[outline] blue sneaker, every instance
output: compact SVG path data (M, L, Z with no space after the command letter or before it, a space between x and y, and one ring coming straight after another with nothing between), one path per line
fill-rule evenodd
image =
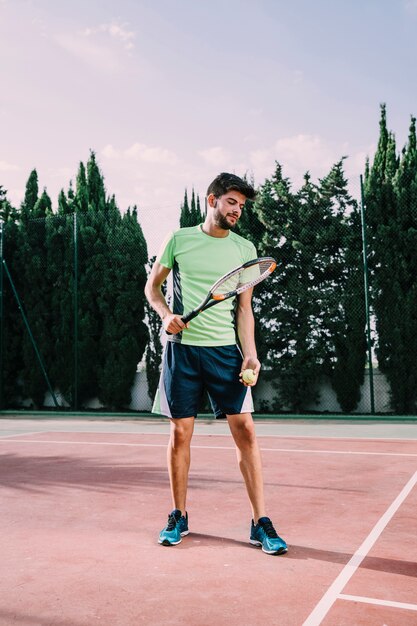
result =
M259 519L257 524L255 525L253 519L251 525L250 543L257 546L262 546L262 550L267 554L284 554L288 549L286 542L280 537L278 535L271 521L268 517L263 517Z
M188 514L182 516L180 510L174 509L168 516L168 522L165 528L160 533L158 543L165 546L176 545L182 541L182 536L189 535L188 522Z

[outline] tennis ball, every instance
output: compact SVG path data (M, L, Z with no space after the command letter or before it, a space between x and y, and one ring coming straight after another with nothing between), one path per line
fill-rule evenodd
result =
M255 376L254 370L250 369L245 369L242 373L242 379L245 383L249 384L253 383L256 379L256 374Z

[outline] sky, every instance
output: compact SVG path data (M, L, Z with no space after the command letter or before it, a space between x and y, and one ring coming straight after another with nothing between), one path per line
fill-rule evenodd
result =
M185 190L194 188L203 200L208 184L222 170L253 177L257 186L272 175L277 160L296 189L307 170L315 180L327 174L333 164L346 155L345 170L355 187L368 155L372 158L378 140L380 103L386 103L389 128L395 133L399 150L406 142L411 115L417 115L417 0L163 0L0 0L0 181L14 207L20 205L31 169L37 169L41 191L45 186L56 208L58 192L75 179L80 161L86 162L94 150L109 194L114 194L122 212L135 204L152 254L166 231L178 226L179 209Z

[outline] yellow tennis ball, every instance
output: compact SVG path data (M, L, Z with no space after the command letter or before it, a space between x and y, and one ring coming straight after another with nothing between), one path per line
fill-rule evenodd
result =
M250 369L245 369L242 373L242 379L245 383L249 384L253 383L256 379L256 374L255 376L254 370Z

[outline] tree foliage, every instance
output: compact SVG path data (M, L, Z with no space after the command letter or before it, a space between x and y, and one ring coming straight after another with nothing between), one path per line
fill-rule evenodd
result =
M45 189L39 197L37 171L32 171L27 182L25 196L14 224L14 248L8 240L5 252L34 337L54 388L59 390L69 404L73 405L77 383L79 405L83 406L93 398L98 398L104 406L115 409L129 406L137 365L143 355L148 339L148 331L144 321L144 286L146 279L147 247L135 207L122 215L114 197L107 197L103 177L92 152L86 166L80 162L74 191L71 183L66 195L63 189L59 194L57 212L53 213L51 201ZM14 310L14 319L8 319L5 334L18 367L7 376L5 400L12 403L19 397L29 398L37 408L43 405L47 386L38 363L28 334ZM3 206L11 216L11 210L2 195ZM79 341L75 342L76 319Z
M7 197L7 191L0 185L0 218L2 222L2 239L1 244L2 248L0 257L2 277L1 328L0 327L2 347L1 355L2 359L0 375L1 376L0 387L1 391L0 408L4 408L9 398L16 398L18 393L16 383L19 379L21 361L19 357L21 348L19 338L23 330L23 325L12 289L3 267L3 260L15 258L20 245L20 235L17 222L17 210L11 204Z
M417 377L415 366L417 355L417 289L415 280L417 265L415 250L417 242L417 173L416 120L412 116L408 140L399 157L397 156L395 137L387 128L386 107L382 104L381 111L379 140L372 166L368 169L365 181L365 199L370 253L372 307L375 319L376 335L376 353L380 370L385 374L390 384L391 396L391 408L397 413L415 413L417 397Z
M204 217L201 211L200 206L200 201L198 195L197 197L193 188L192 191L191 201L189 205L188 199L188 195L187 190L185 190L184 199L180 211L180 227L188 227L198 225L204 221Z
M149 394L153 397L158 381L162 355L161 320L145 301L144 292L148 263L146 242L138 218L137 206L122 213L114 196L109 196L94 151L85 164L81 161L73 183L59 193L55 211L46 189L40 191L36 168L28 176L23 200L18 210L12 206L0 184L0 218L3 223L3 253L52 384L71 406L85 406L95 397L107 408L118 409L128 406L138 363L145 353ZM366 356L363 270L360 214L356 202L350 195L342 157L321 180L313 181L308 172L300 189L295 190L278 162L272 174L259 186L256 201L247 203L236 230L254 243L260 256L275 256L279 266L269 279L254 289L253 308L257 319L256 340L265 378L269 377L276 391L268 409L298 413L315 408L325 379L331 386L344 413L357 410L364 378ZM399 415L417 412L417 375L414 367L417 357L417 255L417 157L416 118L411 118L408 140L398 155L394 134L387 127L386 107L382 104L377 151L365 169L365 201L374 345L380 371L384 373L391 387L391 410ZM2 375L3 406L11 406L24 398L39 408L44 403L47 386L8 281L3 280ZM192 188L190 199L187 190L179 211L180 227L194 226L205 220L198 196Z
M278 393L273 408L298 412L305 410L319 399L319 387L324 376L329 378L344 411L353 411L360 399L360 386L363 380L365 354L364 317L361 288L361 281L363 273L360 254L360 223L356 203L348 194L342 159L319 184L314 184L307 173L300 191L293 192L289 180L283 176L281 165L277 163L275 172L260 188L255 204L245 207L239 232L254 242L261 256L273 256L278 262L277 271L254 291L254 309L259 322L258 343L260 355L266 366L265 375L273 380ZM354 346L348 344L353 335L358 340ZM347 377L340 376L341 371L349 371L351 375Z

